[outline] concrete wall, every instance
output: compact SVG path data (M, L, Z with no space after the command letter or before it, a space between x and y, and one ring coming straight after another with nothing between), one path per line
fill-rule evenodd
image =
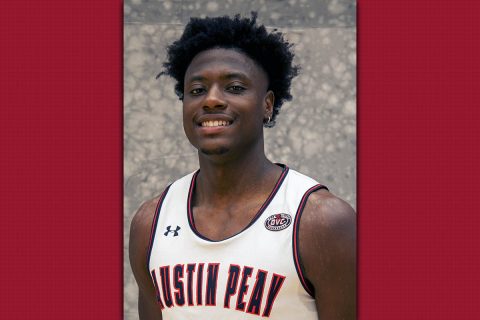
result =
M174 94L174 81L165 77L155 80L165 56L165 46L180 36L185 24L191 16L209 16L241 14L248 15L253 10L258 11L258 22L285 32L289 41L295 43L296 61L302 68L301 74L294 79L292 89L293 101L285 103L273 129L265 129L266 152L271 161L284 163L295 169L316 179L329 187L332 192L356 207L356 5L354 0L294 0L216 1L194 0L124 0L124 240L124 311L126 320L138 319L136 302L137 290L128 261L129 226L134 213L142 202L159 194L168 183L198 168L196 150L192 148L184 135L181 120L181 103Z

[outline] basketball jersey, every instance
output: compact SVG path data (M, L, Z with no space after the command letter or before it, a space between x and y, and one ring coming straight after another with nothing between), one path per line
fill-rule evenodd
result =
M203 236L196 230L192 209L192 196L198 171L181 178L169 186L161 196L155 212L147 258L148 270L156 291L158 304L164 320L175 319L259 319L263 318L280 319L318 319L312 288L303 276L298 255L298 233L300 217L308 197L313 192L324 187L312 179L282 165L283 171L273 190L252 221L240 232L222 241L213 241Z

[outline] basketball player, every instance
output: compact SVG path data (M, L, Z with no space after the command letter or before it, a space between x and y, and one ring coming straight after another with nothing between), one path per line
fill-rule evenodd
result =
M176 91L183 103L183 123L186 136L198 152L200 169L169 185L160 196L143 204L132 220L130 238L130 261L139 289L139 319L326 319L355 319L356 216L352 208L315 181L281 164L276 164L267 159L264 152L263 127L273 127L279 109L284 101L292 99L289 91L292 78L297 74L297 67L292 65L293 54L290 45L278 31L267 32L265 28L256 24L256 14L249 18L233 17L191 19L180 39L168 47L168 57L163 73L177 80Z

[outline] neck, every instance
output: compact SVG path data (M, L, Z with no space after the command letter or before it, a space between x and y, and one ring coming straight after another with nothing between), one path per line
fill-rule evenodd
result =
M252 152L239 157L237 156L227 161L218 161L218 159L213 160L207 156L199 155L200 171L197 181L196 193L198 201L219 204L234 197L238 198L247 197L257 190L262 189L265 185L269 185L277 179L282 169L267 159L263 151L263 144L260 152Z

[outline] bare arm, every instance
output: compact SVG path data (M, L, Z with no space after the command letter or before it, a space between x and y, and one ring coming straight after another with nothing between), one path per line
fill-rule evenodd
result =
M312 283L315 289L315 300L318 313L320 319L337 320L354 320L356 316L356 215L354 211L347 203L324 190L320 190L310 195L308 201L301 218L299 234L299 247L300 255L305 271L306 278Z
M160 307L157 303L155 290L150 276L147 269L147 253L150 236L150 232L158 198L143 204L134 216L130 228L129 256L131 267L139 288L139 294L138 307L139 315L141 320L154 320L162 319L161 311Z

